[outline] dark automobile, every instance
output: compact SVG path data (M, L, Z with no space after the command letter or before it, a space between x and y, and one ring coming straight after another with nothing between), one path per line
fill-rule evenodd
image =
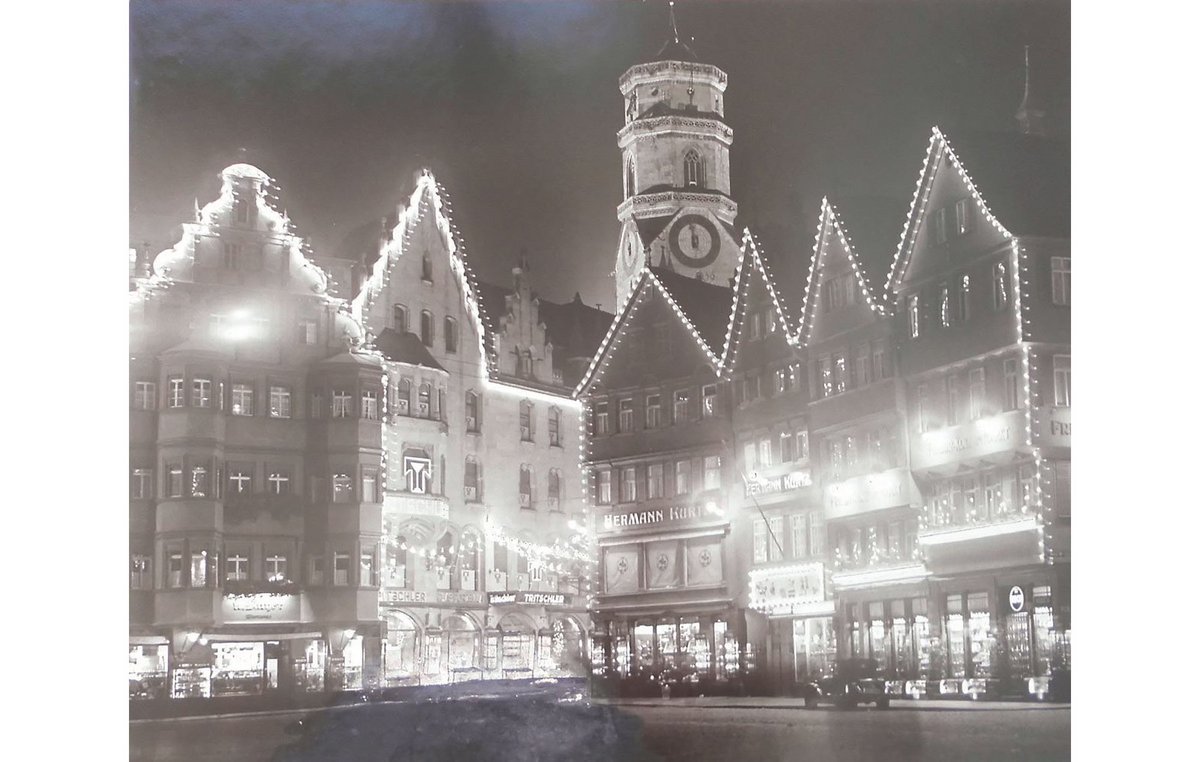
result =
M858 658L836 661L833 675L803 684L800 692L807 708L812 708L823 702L832 704L840 708L852 708L859 704L874 703L879 709L888 708L890 703L878 664L875 660Z

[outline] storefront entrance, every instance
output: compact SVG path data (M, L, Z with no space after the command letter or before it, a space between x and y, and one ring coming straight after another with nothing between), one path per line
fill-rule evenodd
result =
M830 674L837 655L834 626L832 617L813 617L792 620L794 660L794 679L798 682L818 679Z

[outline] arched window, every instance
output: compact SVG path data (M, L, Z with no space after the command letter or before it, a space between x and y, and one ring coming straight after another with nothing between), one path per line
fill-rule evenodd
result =
M419 387L418 393L417 416L429 418L431 410L431 387L429 383L422 383Z
M458 328L457 321L448 316L444 318L444 335L445 349L447 353L456 353L458 346Z
M685 154L684 161L685 186L690 187L704 187L704 168L703 163L698 153L694 150L690 150Z
M479 571L482 565L481 556L484 548L482 539L476 530L469 529L464 531L460 541L459 553L460 589L473 591L480 589L481 581Z
M397 415L406 416L410 415L411 395L411 381L407 378L401 378L397 383L395 389L394 408Z
M533 404L527 400L522 400L520 404L519 416L520 434L521 441L527 441L532 442L534 438Z
M393 328L398 332L403 333L408 331L408 312L406 306L399 304L393 305Z
M455 538L451 532L447 531L442 534L437 543L436 552L432 565L437 577L437 590L452 590L453 571L456 566L455 557L456 557Z
M625 177L625 197L628 198L636 193L634 167L632 157L627 159Z
M473 391L467 391L465 396L466 420L466 430L469 432L479 432L481 423L479 405L479 397L477 393Z
M432 283L432 258L428 250L422 252L422 278L424 281Z
M476 502L482 500L481 488L480 469L477 460L472 456L467 456L464 465L464 497L467 502Z
M527 464L522 464L520 468L519 485L519 503L521 508L533 508L533 474L532 467Z
M558 407L552 407L549 412L548 417L548 422L549 444L552 446L561 446L561 416Z
M387 613L387 643L384 652L384 676L387 681L411 679L417 675L417 662L419 630L415 621L404 613L393 610Z
M551 510L560 510L560 486L561 478L559 469L550 469L548 476L547 498Z
M421 312L420 333L421 342L428 347L433 347L434 337L434 322L432 313L426 309Z

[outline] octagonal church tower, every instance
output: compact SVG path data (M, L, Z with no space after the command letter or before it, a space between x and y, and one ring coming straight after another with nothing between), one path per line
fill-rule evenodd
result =
M725 287L733 276L739 239L734 226L738 206L730 197L729 153L733 130L724 122L724 95L728 75L716 66L700 62L691 48L680 39L671 4L669 38L652 61L632 66L620 78L620 90L625 100L625 125L618 133L618 145L622 156L624 199L616 211L622 226L615 268L617 307L618 313L644 266L663 267Z

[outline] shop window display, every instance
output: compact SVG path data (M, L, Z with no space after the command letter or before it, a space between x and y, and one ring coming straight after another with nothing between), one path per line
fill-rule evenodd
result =
M212 643L213 659L212 682L212 696L255 695L262 692L265 661L263 643L248 642L244 643Z
M946 638L948 646L949 666L949 676L956 678L965 678L966 631L962 608L962 600L961 595L955 595L948 596L946 604Z
M212 668L206 665L189 665L177 665L172 673L172 685L171 694L172 698L209 698L212 694Z
M714 624L714 643L718 646L717 667L717 679L729 679L734 677L738 674L739 664L738 646L735 634L729 630L727 622L718 619Z
M995 642L991 627L988 593L972 593L968 595L969 633L971 648L972 677L983 678L992 676L992 659Z
M927 604L925 599L913 599L912 605L913 613L913 631L912 636L916 647L917 669L917 674L922 677L929 675L931 667L931 648L930 625L927 613Z
M322 692L325 686L326 652L324 640L314 639L306 643L303 657L297 657L295 664L295 676L297 688L305 692Z
M158 699L165 695L167 685L168 665L168 645L139 645L130 647L129 664L129 687L131 699Z
M655 652L654 645L654 626L649 624L637 624L634 628L633 635L636 664L639 672L651 668L655 661L654 656Z
M837 657L832 617L822 617L820 618L796 619L792 621L795 676L797 681L828 676Z
M384 646L384 666L385 680L389 682L415 679L417 675L418 631L415 621L403 614L394 613L387 616L387 636Z
M869 633L870 657L875 659L883 669L888 669L894 666L887 647L884 614L884 604L880 602L871 602L868 608L869 618Z
M502 637L502 670L505 678L518 678L531 676L533 671L534 638L532 633L525 631L505 631Z
M628 677L631 671L629 638L622 636L615 638L614 653L614 660L617 672L622 677Z
M357 690L362 688L363 670L363 636L355 636L348 639L342 653L343 687L348 690Z
M674 669L678 664L678 653L677 626L672 620L671 622L660 622L657 626L657 640L658 650L663 666Z
M905 677L913 676L913 643L912 632L908 625L908 621L905 616L905 601L892 601L890 605L891 623L891 647L894 654L894 662L889 665L895 669L897 675Z
M448 650L447 659L448 667L452 675L475 671L477 667L477 657L478 635L473 624L461 616L456 615L450 618L448 622L447 636Z

